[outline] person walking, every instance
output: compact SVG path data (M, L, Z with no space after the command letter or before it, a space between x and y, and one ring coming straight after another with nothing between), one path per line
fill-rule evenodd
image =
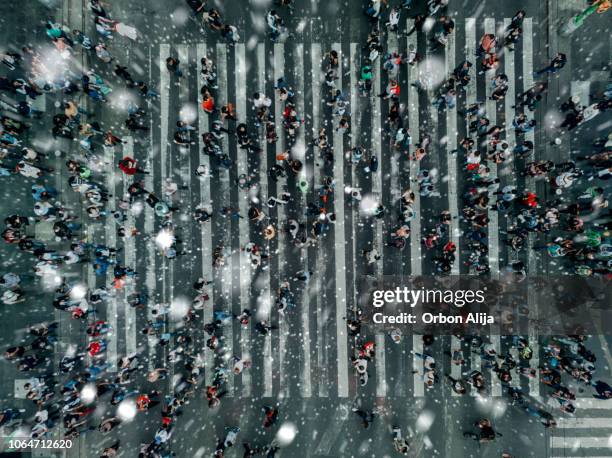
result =
M533 76L537 77L545 73L551 73L553 74L559 71L566 65L567 61L567 57L565 54L558 52L553 58L549 64L549 65L539 70L533 72Z

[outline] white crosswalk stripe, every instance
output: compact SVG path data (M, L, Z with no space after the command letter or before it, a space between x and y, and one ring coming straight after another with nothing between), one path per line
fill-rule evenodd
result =
M300 301L301 307L301 329L300 336L303 340L303 344L301 350L301 358L300 387L302 396L308 398L312 396L311 354L310 317L312 286L315 283L310 281L304 285ZM296 83L296 104L297 112L303 115L305 112L305 72L304 68L305 62L304 45L301 43L297 43L294 49L295 61L294 76ZM305 127L298 131L296 143L292 149L292 155L306 164L306 150ZM306 273L308 270L308 249L305 247L300 250L300 262ZM303 169L297 179L308 181L308 173ZM304 193L297 196L299 206L303 206L306 199Z
M218 98L216 105L219 110L228 103L228 49L226 45L217 43L215 53L217 62L218 84L217 94ZM231 263L218 268L220 271L216 277L215 285L218 289L221 306L220 310L231 313L232 299L232 269ZM230 200L230 170L226 167L218 167L219 181L219 193L212 197L215 202L215 210L229 205ZM234 354L234 344L233 319L227 324L223 326L223 358L226 360ZM235 379L233 371L230 371L227 382L227 396L234 396ZM225 232L221 237L221 242L227 254L231 253L231 238L229 233ZM227 215L224 226L230 227L232 216ZM227 149L227 142L225 148Z
M457 148L458 125L457 122L457 108L456 104L452 107L447 107L446 112L446 123L447 127L446 138L447 163L448 173L448 195L449 211L452 217L449 227L449 239L455 245L457 258L459 257L460 251L460 230L458 226L459 222L459 212L457 164L458 160L456 153L452 154ZM456 38L452 34L448 42L445 62L446 66L446 73L451 75L456 65L456 59L455 55L456 51L455 44ZM457 262L452 265L451 275L459 275L460 264Z
M350 148L360 147L361 127L361 117L353 114L359 113L362 98L358 94L358 74L354 71L350 71L350 103L351 119ZM359 213L358 206L353 202L350 225L352 229L352 237L351 246L354 261L361 258L358 248L356 234L357 228L362 226ZM360 55L357 43L351 43L349 53L349 64L351 69L359 65ZM360 183L358 170L351 160L351 176L350 183L347 183L348 186L360 189ZM352 299L353 307L357 308L359 302L357 285L359 280L353 273L351 286L353 290L352 295ZM356 340L353 336L351 339ZM347 292L347 298L349 297Z
M489 264L492 274L495 276L499 275L500 268L499 241L499 230L498 213L495 211L488 211L489 220L488 229L489 253ZM485 75L486 115L490 121L492 126L497 125L497 115L496 102L491 99L492 88L491 81L496 75L495 69L485 71ZM495 34L495 18L485 18L484 23L484 27L485 33L490 33ZM493 179L497 178L497 165L493 160L487 163L490 170L490 177Z
M411 254L411 275L417 276L422 274L421 239L421 225L420 218L416 217L411 222L411 232L410 236ZM420 121L419 102L419 94L415 86L409 86L409 103L408 107L409 125L413 136L417 139L419 132ZM413 353L413 361L412 365L413 375L413 395L421 398L424 394L424 384L420 374L422 371L422 363ZM420 215L421 208L420 203L420 195L417 188L412 188L412 184L416 182L417 176L419 172L419 161L410 161L410 178L411 188L414 192L415 196L413 205L415 214ZM422 353L422 336L415 334L412 341L413 352L418 353ZM408 66L408 81L416 81L418 77L418 71L415 66ZM416 34L407 37L407 47L414 46L416 50L417 43ZM413 24L408 20L408 28Z
M207 282L212 280L212 230L210 222L206 222L201 227L201 261L202 279ZM203 109L200 103L198 103L198 128L200 135L198 135L199 163L207 170L210 171L210 156L203 154L204 144L201 133L207 131L209 122L208 115ZM211 208L211 198L210 179L202 177L200 180L200 205L209 212ZM214 290L211 286L205 289L210 299L203 304L203 324L210 323L213 317L213 305L215 302ZM198 81L200 82L201 78L202 66L201 60L207 56L207 49L206 44L202 43L197 45L196 52L196 57ZM213 357L212 352L204 351L205 377L205 381L208 386L212 380L210 368L213 366Z
M579 409L585 409L592 410L590 409L605 410L612 410L612 399L607 399L603 400L591 398L578 397L575 402L576 408Z
M137 353L136 331L136 313L133 307L128 304L128 299L129 295L135 292L134 281L129 281L124 289L123 307L124 311L125 325L126 354L131 355ZM125 265L130 268L136 271L136 252L134 236L129 233L135 225L133 212L128 211L126 216L125 227L126 236L125 243ZM134 157L134 140L132 136L127 136L125 139L126 143L124 149L124 156ZM126 195L128 187L133 181L133 177L125 175L123 179L123 195Z
M146 252L146 262L145 281L146 293L148 297L147 306L147 320L152 321L155 317L153 313L154 307L158 299L156 287L157 289L155 245L152 240L148 240ZM146 155L146 168L149 172L145 177L145 189L153 189L153 178L158 167L157 162L154 157L153 138L153 129L150 129L149 134L150 143ZM154 212L150 205L144 205L144 229L146 234L153 236L155 228ZM147 338L148 356L148 371L155 369L155 338L151 336ZM151 100L147 104L151 106ZM151 76L148 77L150 82Z
M590 81L585 81L579 80L581 81L572 81L570 90L572 96L578 97L580 105L585 106L585 107L590 105Z
M327 346L324 340L324 333L323 328L325 320L323 309L325 298L323 294L324 289L323 287L326 281L323 266L323 251L320 246L316 246L316 269L314 281L316 307L317 333L316 341L317 351L318 385L318 389L319 397L329 397L328 384L320 382L328 376L327 365ZM319 70L321 66L322 50L320 43L313 43L311 49L312 100L313 130L312 135L313 139L318 138L318 134L321 127L320 111L321 105L321 75ZM314 194L314 186L320 184L322 175L321 168L315 165L314 169L312 186ZM316 155L320 152L316 151L314 163L317 164Z
M161 126L160 155L160 174L162 187L169 175L168 164L168 146L169 124L170 82L170 74L165 70L166 64L166 59L170 54L170 45L162 44L160 47L159 59L160 79ZM165 304L169 304L173 298L169 291L168 278L168 262L163 256L160 268L162 279L162 297L161 302ZM154 189L161 195L163 195L163 189ZM164 357L164 365L167 363Z
M372 141L372 154L377 157L377 161L379 165L378 169L372 178L372 196L377 202L382 202L382 150L381 146L382 142L377 140L382 138L381 120L382 118L382 105L381 100L378 96L382 91L380 60L379 59L373 67L374 77L375 82L372 97L373 114L372 131L371 135ZM376 374L376 397L385 397L387 393L386 371L385 358L385 338L384 334L376 334L375 339L376 350L374 359ZM384 275L384 254L383 249L384 243L383 222L380 218L374 221L373 234L373 246L378 252L380 256L376 263L376 272L378 276Z
M257 312L258 318L270 322L271 316L270 270L271 269L267 268L261 273L262 281L262 285L261 292L257 299ZM264 376L264 397L271 397L273 394L273 363L271 333L268 333L264 338L264 350L263 354ZM261 91L265 93L266 77L266 70L265 49L264 44L260 43L257 46L257 90ZM260 188L259 198L264 203L268 195L267 172L268 167L267 156L265 152L261 154L260 163L260 173L259 180ZM265 247L269 253L269 244ZM261 144L265 145L262 139Z
M533 25L532 18L525 18L524 22L523 43L523 73L522 78L524 91L533 86ZM529 392L531 396L539 396L539 348L536 331L530 322L529 330L529 345L534 350L532 359L530 361L530 368L536 371L535 377L531 378L529 382ZM533 310L535 316L537 316L537 310L538 306L534 291L531 287L528 292L528 304L529 310ZM534 250L527 250L527 262L528 272L536 272L536 262ZM525 140L534 142L534 151L537 147L534 132L530 131L525 134ZM526 187L530 192L535 190L534 178L526 177ZM533 246L534 242L534 236L530 233L528 240L528 246Z
M288 325L287 318L284 313L279 313L278 318L278 333L279 339L278 357L280 393L280 397L287 397L287 371L285 370L287 353L286 347L287 341ZM276 255L278 259L278 269L279 267L278 282L284 281L285 269L285 240L280 234L280 227L286 220L285 205L276 205L277 213L277 229L279 233L278 238ZM275 84L281 78L285 78L285 62L284 45L280 43L274 43L274 80ZM278 96L274 96L274 118L277 123L283 118L283 103ZM279 135L279 138L275 145L275 152L277 157L284 152L284 146L285 140L283 135ZM283 190L281 185L276 184L276 197L279 197Z
M344 211L344 191L340 183L344 183L344 160L343 135L341 131L334 130L333 140L334 156L335 157L333 175L338 187L334 195L334 212L336 216L336 221L334 225L335 255L335 293L336 333L338 376L338 397L348 397L349 392L348 381L348 353L347 330L346 324L342 317L347 317L346 260L345 224ZM337 52L340 63L336 86L342 89L342 62L344 58L340 43L334 43L331 48ZM336 122L334 119L332 126L336 130Z
M456 250L455 255L457 260L452 266L451 271L451 275L459 275L460 271L460 238L458 200L458 177L457 165L458 159L456 155L458 130L457 119L457 109L456 104L452 107L446 107L446 123L447 127L446 142L447 159L448 181L448 203L449 209L452 219L449 225L449 239L455 246ZM456 37L451 35L448 42L445 63L446 74L451 74L456 66L456 49L455 45ZM461 379L462 364L451 364L451 377L455 380ZM461 350L461 341L455 336L451 336L450 351L452 355L455 350ZM451 396L460 396L460 394L453 390Z
M239 286L239 294L240 304L248 304L249 285L251 281L251 268L247 254L240 252L238 256L234 256L233 260L238 260ZM239 214L243 217L238 220L239 230L239 245L241 250L248 241L248 233L249 229L247 220L248 204L248 193L240 193L239 198ZM240 333L240 346L241 352L238 357L250 362L251 345L252 347L250 326L241 326ZM246 81L246 60L245 45L238 43L236 47L236 77L238 82ZM246 119L247 100L246 85L237 83L236 108L236 115L239 120ZM247 369L242 372L242 396L248 398L251 394L251 371ZM248 167L245 155L238 151L237 166L237 176L248 175ZM244 307L240 307L241 312Z
M488 226L489 256L489 265L494 278L498 277L500 270L499 230L499 217L497 211L488 211L489 222ZM486 102L486 114L490 121L492 126L497 125L497 111L496 102L491 99L492 87L491 81L497 75L494 69L485 72ZM491 374L493 396L501 396L501 382L492 369ZM494 18L485 18L484 23L485 33L491 33L495 34L496 30ZM495 334L490 336L490 340L496 353L500 355L500 336ZM490 170L490 178L494 179L498 177L497 165L494 160L487 163Z
M584 429L582 428L595 429L604 428L610 430L610 418L577 418L573 417L571 418L562 418L557 421L557 428L562 429Z
M505 140L508 145L508 150L511 151L515 148L516 142L516 137L515 133L511 128L511 120L513 117L513 111L512 104L515 100L516 96L516 84L509 84L507 93L504 102L504 125L502 126L505 132ZM515 82L515 51L506 50L504 54L504 72L507 76L509 82ZM499 177L503 180L501 186L507 185L516 186L516 174L505 172L504 177ZM521 379L517 376L513 376L510 385L516 388L520 387ZM515 361L519 360L518 350L514 346L511 350L511 354ZM503 22L503 30L506 31L511 22L511 18L505 18ZM506 160L510 163L511 167L515 167L514 158L511 156Z
M466 18L465 35L465 52L466 60L472 59L475 54L476 46L476 20L473 18ZM466 98L466 106L470 106L477 102L476 82L476 78L472 77L465 88ZM470 362L470 367L472 371L481 371L482 367L481 355L470 351L468 358ZM476 390L472 385L471 390L471 394L474 395L478 392ZM469 130L469 117L466 117L466 122Z
M107 309L106 314L109 325L112 330L109 334L108 338L107 349L109 370L113 371L117 369L118 341L118 336L119 332L118 327L117 296L113 293L107 303ZM105 226L105 245L110 248L117 248L116 235L116 225L114 219L110 217ZM105 148L104 155L104 161L110 168L114 166L114 148ZM107 189L111 190L115 190L115 174L110 172L107 176L106 185ZM112 268L110 266L106 274L107 284L112 284L114 277ZM115 212L115 203L114 199L109 199L108 206L108 212Z

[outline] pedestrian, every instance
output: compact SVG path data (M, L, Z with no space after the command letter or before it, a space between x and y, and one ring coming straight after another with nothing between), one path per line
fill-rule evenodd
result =
M537 77L545 73L556 73L564 67L567 62L567 56L563 53L557 52L548 66L534 72L532 76Z
M166 67L169 73L173 74L179 78L183 76L183 74L179 67L180 62L177 58L170 56L166 59Z

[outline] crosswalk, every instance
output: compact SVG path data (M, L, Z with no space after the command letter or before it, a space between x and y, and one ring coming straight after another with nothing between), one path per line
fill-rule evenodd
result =
M602 400L591 398L581 398L576 401L577 412L576 416L560 418L557 422L557 427L549 432L548 436L549 456L554 458L579 457L604 457L609 456L612 445L612 400Z
M348 366L350 348L344 318L347 314L347 251L356 249L357 244L347 243L345 213L360 217L352 202L346 200L342 189L349 163L335 159L332 172L336 187L333 212L336 216L333 232L329 237L333 253L325 252L327 247L316 247L314 266L326 266L326 270L317 269L311 294L318 296L307 303L314 311L311 315L305 306L301 313L302 335L290 333L291 311L278 316L272 306L275 288L284 280L282 271L293 254L281 235L266 246L279 263L259 272L253 272L237 248L245 246L251 235L248 221L244 218L221 225L223 233L216 233L213 223L201 226L201 262L191 275L215 280L204 310L204 323L209 322L213 311L230 307L235 314L249 302L249 280L264 286L259 291L258 302L278 327L278 335L265 335L262 345L247 327L225 326L223 334L227 354L249 358L255 356L257 344L263 348L261 364L237 377L228 376L228 396L237 395L250 396L254 379L260 377L264 396L289 393L293 371L297 371L301 395L308 397L314 393L313 385L318 385L318 395L348 397L355 388ZM239 121L249 117L247 94L257 91L269 92L270 82L285 76L295 90L297 108L312 107L302 115L311 119L311 130L301 129L298 144L308 144L320 127L326 88L317 81L324 49L336 49L343 65L336 86L350 93L350 101L370 105L371 115L370 147L381 166L374 175L370 187L372 195L382 199L387 146L381 139L385 104L377 95L386 83L378 62L371 98L362 100L356 93L355 75L359 72L359 45L355 43L308 44L292 43L268 45L260 42L252 51L239 43L232 50L221 44L212 46L202 43L194 45L160 45L158 52L160 91L159 105L161 138L159 158L148 158L152 173L146 177L147 185L164 184L169 177L188 186L190 196L183 205L196 199L200 205L216 209L230 205L245 217L250 203L246 194L235 193L229 188L233 177L248 173L247 157L240 151L230 151L237 160L232 169L218 168L216 178L200 180L198 187L190 184L196 162L216 172L208 157L200 153L196 158L182 156L169 140L177 114L172 112L176 105L173 101L178 95L179 109L196 98L188 78L195 79L199 88L200 61L203 56L214 57L218 74L217 105L221 106L230 100L236 107ZM146 266L147 289L153 298L161 285L161 298L172 303L178 266L172 261L153 256L149 244ZM279 194L282 186L270 182L265 172L276 156L285 150L284 138L281 134L279 141L259 158L259 201L264 203L274 190ZM376 396L383 397L388 394L387 374L401 378L385 359L387 340L383 334L376 336ZM184 71L177 92L173 86L174 81L165 69L165 58L173 54L197 71ZM211 251L219 242L231 244L231 263L218 272L210 268ZM412 228L410 273L422 273L419 222L417 218ZM417 136L422 102L412 86L407 97L410 129ZM459 206L456 187L457 161L449 156L448 203L455 217ZM384 232L392 227L388 221L379 220L374 230L376 247L382 254L376 271L382 274L385 261ZM311 190L315 190L323 175L313 153L305 152L306 171L313 176ZM447 115L447 150L452 151L456 145L456 112L450 109ZM406 363L405 368L416 367L411 393L416 396L424 396L423 379L419 374L419 359L412 365ZM198 150L202 150L201 133L208 130L210 117L200 108L198 112ZM335 158L342 158L348 144L335 129L332 138ZM411 36L406 41L391 37L388 49L401 51L410 44L416 44L416 36ZM287 210L281 205L269 215L280 226L287 220ZM398 193L399 161L391 161L392 192ZM446 70L451 71L455 64L453 39L444 58ZM357 144L362 134L356 116L352 116L351 141ZM273 109L276 121L282 118L282 104L275 96ZM415 335L412 350L422 352L422 338ZM152 211L145 209L146 232L150 233ZM312 80L302 77L309 55ZM410 162L410 174L413 179L418 172L419 163ZM212 367L214 356L205 351L206 367ZM237 231L238 247L232 241L233 234L227 234L227 228ZM452 229L452 239L459 243L459 227ZM153 273L160 268L162 273L160 286ZM293 71L286 66L286 55L290 55ZM302 264L312 249L302 250ZM420 200L417 195L414 211L419 212ZM230 150L236 147L228 138L227 146ZM360 174L352 170L352 175L358 180ZM406 68L408 73L414 75L414 68ZM134 249L128 244L125 255ZM317 367L315 371L309 370L314 362ZM494 20L487 19L485 29ZM353 252L350 259L360 258Z
M151 173L145 177L145 185L153 189L168 178L188 185L188 195L182 205L212 207L214 213L223 206L234 207L243 218L201 225L193 252L200 262L189 270L189 259L170 261L155 255L155 244L147 244L146 253L134 253L135 246L126 245L126 261L135 260L136 270L143 273L149 295L171 303L177 290L173 290L177 275L215 281L203 308L203 324L211 321L213 310L230 309L234 314L250 304L280 329L259 339L247 326L229 325L223 328L226 355L260 359L261 365L229 379L229 395L251 396L257 384L264 396L293 393L296 387L305 398L313 395L349 397L357 387L348 368L353 345L348 339L345 320L351 293L347 280L348 270L353 268L358 282L364 240L359 240L361 224L368 225L357 204L342 188L349 185L380 200L388 194L398 196L409 185L400 170L408 170L411 184L419 172L420 163L391 155L383 132L387 102L376 96L386 84L386 76L377 62L371 97L362 98L357 94L356 69L361 54L360 43L259 43L250 49L240 43L231 49L221 44L163 44L151 52L159 78L160 99L149 103L159 105L159 121L152 122L162 138L159 149L160 169L156 169L154 152L146 152ZM311 184L307 198L311 202L323 176L329 173L336 184L332 208L336 218L332 233L314 248L294 249L281 229L293 210L281 205L269 211L271 221L277 225L277 238L265 242L245 217L252 200L246 192L232 190L232 180L253 170L253 164L229 137L223 142L234 162L231 168L218 167L203 152L201 133L208 131L212 118L199 107L196 134L192 137L197 144L185 156L171 141L176 109L196 101L196 91L201 85L201 58L214 58L218 74L217 106L233 102L239 120L250 119L248 95L260 90L271 96L271 84L283 76L294 87L297 111L306 120L293 151L304 151L305 173ZM438 123L437 114L415 88L407 85L401 100L407 108L407 124L416 142L422 122L432 118L447 154L443 168L447 171L443 204L454 216L449 235L458 248L461 244L458 220L460 159L453 155L463 120L457 116L456 108L446 110L444 123ZM327 89L320 79L323 55L327 49L336 49L343 65L336 86L349 94L349 100L360 107L351 106L351 130L349 136L336 132L337 119L323 120ZM413 364L405 364L406 374L394 374L394 362L385 361L385 346L394 345L382 334L375 337L377 352L375 363L376 396L387 396L388 376L413 379L409 392L414 396L425 396L421 360L409 353L422 351L422 336L413 336L406 358L414 358ZM316 273L301 295L304 306L297 315L291 310L280 316L273 307L276 287L295 273L285 271L288 266L313 265ZM257 159L257 201L264 204L270 196L281 194L283 184L271 182L265 171L288 146L281 134L277 143L267 147ZM363 142L368 137L371 154L376 155L383 172L390 172L392 190L382 189L388 184L382 173L374 173L371 180L343 157L347 149ZM450 73L464 53L471 54L477 45L476 19L467 19L463 32L466 47L458 49L452 37L444 55L444 70ZM326 170L308 146L321 126L329 128L335 159L332 169ZM411 222L410 253L407 272L416 275L428 272L421 253L421 225L428 223L417 218ZM262 243L274 259L267 268L254 271L239 250L249 242ZM387 255L395 256L385 244L385 235L392 227L391 218L377 221L372 230L376 247L382 255L375 272L383 273ZM212 250L223 242L232 252L231 261L219 271L211 266ZM466 104L477 100L477 85L490 93L489 74L478 75L466 90ZM165 69L165 58L175 53L182 63L183 77L176 81ZM389 38L389 50L402 51L417 43L415 34L405 39ZM145 233L155 233L160 229L150 208L144 208ZM499 243L490 230L490 263L500 266ZM212 171L211 179L193 177L196 164ZM406 64L402 70L410 82L416 78L419 69ZM521 88L531 70L524 64L515 81ZM273 109L275 120L281 120L283 104L275 96ZM482 366L476 353L466 362L472 370ZM487 17L479 28L495 30L495 20ZM414 210L419 215L424 201L416 192ZM213 366L215 357L205 350L205 367ZM145 152L126 144L125 155L133 148L136 156ZM139 348L128 332L129 349ZM501 396L501 386L495 381L494 395ZM460 375L462 367L451 366L454 375ZM113 244L114 229L109 228L108 240ZM460 345L458 339L452 337L450 346ZM464 269L456 262L454 274ZM494 338L496 347L501 350L499 338ZM353 266L347 265L347 259L355 260ZM190 295L191 291L180 291L180 295ZM512 100L504 101L506 111Z
M374 65L373 89L370 97L359 96L357 82L362 62L361 43L266 43L226 45L203 43L165 44L150 47L150 85L159 87L160 98L147 101L152 120L150 132L128 137L121 152L106 151L105 163L116 164L117 154L134 155L148 170L143 186L161 196L168 179L181 185L173 202L181 207L172 218L183 241L185 254L172 261L161 255L154 239L161 229L159 219L147 204L141 213L129 213L126 227L143 227L149 241L141 245L128 238L124 246L125 264L140 273L140 281L110 301L107 316L113 329L125 328L112 334L108 349L113 370L118 356L147 350L149 370L166 362L154 340L141 335L142 320L153 319L152 308L157 302L170 304L195 295L189 286L199 277L212 282L201 315L202 326L211 321L216 310L237 314L250 307L258 321L265 320L277 328L263 336L233 320L223 327L222 354L205 349L206 333L200 337L207 385L212 380L214 364L231 365L233 355L254 362L239 375L228 374L227 397L275 396L328 397L352 398L360 389L349 363L357 342L348 336L345 319L358 301L360 278L367 273L360 252L375 247L382 256L375 266L375 274L416 275L432 273L420 240L425 229L433 225L425 217L412 219L409 247L400 255L387 246L385 234L394 228L393 205L399 195L415 183L421 168L437 169L441 194L439 203L416 192L413 206L417 215L434 215L434 205L451 211L450 238L458 249L452 274L464 273L460 215L462 160L452 153L467 127L454 106L441 114L431 106L432 90L422 93L409 84L418 78L420 67L406 64L400 69L402 92L400 99L414 144L424 132L431 134L437 151L419 163L391 150L385 132L388 102L378 97L388 82L379 59ZM397 345L385 334L370 336L376 343L376 354L369 375L377 397L404 396L422 398L441 388L427 389L423 372L424 359L416 355L431 352L440 373L459 378L474 370L487 372L492 396L503 396L502 384L477 353L454 336L439 337L431 348L424 348L422 336L405 337ZM204 151L203 133L209 131L213 120L198 103L202 57L212 58L218 73L217 107L232 102L239 121L254 120L249 96L260 91L272 98L279 139L275 144L266 143L263 131L255 133L264 152L253 158L237 146L234 136L224 136L223 147L233 161L229 168L218 167ZM508 76L511 90L503 102L485 101L491 124L504 122L504 134L512 149L515 139L511 125L515 92L529 88L533 82L533 21L526 18L521 49L503 56L504 71ZM288 218L309 225L313 218L302 213L306 202L317 202L318 188L326 175L334 180L333 208L327 209L337 217L332 229L316 246L294 247L283 230ZM459 25L444 51L443 67L447 76L464 59L472 60L481 34L509 24L510 18L469 18ZM285 191L285 181L273 182L266 171L287 148L305 164L301 177L310 183L306 195L293 191L293 203L267 210L264 203ZM336 86L348 95L351 128L346 135L336 130L338 121L326 105L329 90L322 80L323 56L330 48L337 51L341 63ZM296 112L305 121L291 145L279 129L284 105L274 93L273 84L283 76L295 92ZM493 274L502 270L510 256L498 242L502 216L490 211L489 262ZM491 95L491 73L475 73L464 91L463 102L468 105ZM198 111L190 146L177 145L171 140L176 121L191 109ZM370 176L345 158L347 150L360 144L378 159L379 169ZM346 187L359 188L362 194L386 205L387 213L382 220L366 217L360 203L344 192ZM334 165L328 167L310 145L322 127L326 129L333 147ZM269 214L265 224L275 224L277 236L269 241L262 237L262 228L249 221L246 214L253 203ZM288 280L299 305L280 314L274 306L277 288ZM255 270L241 249L249 242L257 243L271 258ZM128 293L145 289L150 301L144 317L125 303ZM389 37L385 50L404 52L411 46L422 46L415 33L407 38ZM538 379L515 376L511 382L537 398L540 394ZM213 210L213 221L194 226L191 213L198 205ZM107 187L125 194L129 178L107 173ZM183 76L177 79L166 71L165 60L175 54L182 63ZM229 254L225 267L212 266L213 250L222 245ZM111 217L105 229L105 244L121 246ZM245 174L256 184L254 193L237 189L232 183ZM491 342L499 355L509 350L511 340L491 335ZM306 286L291 282L291 277L300 270L315 272ZM465 356L463 364L452 364L443 352L460 348ZM534 354L530 367L538 368L538 336L529 334ZM241 217L219 217L221 207L233 207ZM193 171L202 165L213 177L197 177ZM182 322L170 319L167 332L173 333ZM535 254L529 252L528 268L535 271ZM514 180L514 173L500 175L505 185ZM397 351L402 364L390 352ZM500 172L492 166L492 176Z

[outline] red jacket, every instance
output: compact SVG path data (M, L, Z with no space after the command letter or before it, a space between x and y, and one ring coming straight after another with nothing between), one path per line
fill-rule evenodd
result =
M100 352L102 347L100 343L97 341L93 341L95 342L91 342L88 349L89 354L93 357L94 356Z
M137 170L136 165L137 164L136 160L130 157L126 156L119 163L119 168L127 175L133 175L135 174Z

